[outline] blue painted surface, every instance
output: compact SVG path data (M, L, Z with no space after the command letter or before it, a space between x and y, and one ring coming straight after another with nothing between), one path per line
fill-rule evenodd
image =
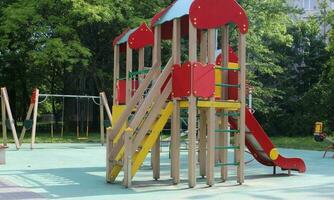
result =
M119 45L127 42L129 38L130 35L138 29L138 27L133 29L132 29L127 32L117 43L117 45Z
M166 22L170 21L174 19L180 18L184 16L189 14L189 10L193 0L178 0L159 20L154 24L156 25L160 25Z

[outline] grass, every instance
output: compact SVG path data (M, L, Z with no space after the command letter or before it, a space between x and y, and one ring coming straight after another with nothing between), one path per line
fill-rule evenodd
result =
M313 150L322 151L331 144L325 141L323 142L315 142L312 135L308 137L287 137L279 136L271 137L272 142L278 147L283 148L301 149L308 150ZM54 138L51 139L50 133L37 133L36 138L36 143L100 143L100 133L89 133L89 137L85 138L85 134L81 134L81 138L77 138L75 133L65 133L63 138L60 137L60 134L54 134ZM24 143L30 143L31 136L30 133L27 133L24 140ZM8 138L10 143L13 143L11 132L8 132ZM169 136L163 135L162 139L165 139ZM181 138L186 140L186 137Z

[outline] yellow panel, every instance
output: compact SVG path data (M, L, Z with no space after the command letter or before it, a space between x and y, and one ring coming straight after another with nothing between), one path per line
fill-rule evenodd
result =
M239 68L239 64L237 63L232 63L230 62L228 66L228 68L238 70Z
M119 105L117 106L113 106L112 109L112 117L113 121L112 122L112 126L114 126L117 122L123 112L126 108L126 106L124 105ZM120 130L120 131L116 136L114 140L114 144L116 144L122 135L122 134L124 131L126 127L126 122L121 129Z
M219 69L215 69L215 84L221 84L222 82L222 71ZM222 95L222 87L219 86L215 86L215 98L217 98L221 99Z
M207 101L198 101L197 104L198 107L201 108L207 108L211 107L220 108L231 110L236 110L240 109L241 104L239 102L233 101L213 101L215 102ZM180 107L183 108L188 108L189 106L189 105L188 101L181 101L180 103Z
M172 114L173 110L173 103L169 102L164 110L161 112L161 116L157 121L152 127L152 131L151 133L145 141L143 146L141 150L136 154L134 156L132 168L131 174L132 172L132 177L134 176L144 161L147 155L150 150L154 145L165 125Z

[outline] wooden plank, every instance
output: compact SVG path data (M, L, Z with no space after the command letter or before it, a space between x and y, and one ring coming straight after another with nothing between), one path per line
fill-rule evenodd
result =
M104 102L102 101L104 101L102 97L102 95L104 94L100 93L100 106L99 104L100 112L100 141L101 145L104 145L105 141L105 137L104 134L105 136L104 130L105 132L104 122L105 118L104 117L104 110L103 106Z
M225 25L222 29L222 57L223 61L222 63L222 67L229 67L229 25ZM224 109L224 115L221 118L222 122L222 129L226 131L229 127L228 116L226 115L229 111ZM220 157L220 162L223 163L227 163L228 161L228 151L229 150L225 149L220 151L221 152ZM230 137L229 136L230 132L225 134L221 134L221 138L222 140L220 144L223 146L228 146ZM228 176L228 167L222 165L221 170L221 175L222 181L226 181ZM228 71L224 70L226 71L223 71L221 83L226 84L228 84ZM223 100L228 100L228 88L222 88L222 96Z
M136 131L137 133L134 139L133 146L133 154L138 149L142 141L145 137L145 136L151 128L154 123L161 112L162 109L168 97L171 92L172 88L172 81L170 80L167 84L164 91L163 92L156 101L153 108L143 123L138 131Z
M153 178L156 180L160 178L160 141L159 138L156 142L156 143L152 149L152 156L151 154L153 173ZM159 25L157 28L156 26L154 30L155 36L155 40L156 40L154 44L153 53L155 60L153 63L155 63L156 62L161 64L161 28ZM161 68L156 68L157 72L156 77L156 79L158 79L158 77L161 72ZM153 94L159 95L161 92L160 88L158 91L154 92L152 91ZM156 80L155 79L154 83L157 84L158 80Z
M35 148L34 147L36 134L37 121L38 109L39 93L39 91L37 88L35 94L36 95L35 100L34 106L33 119L32 131L31 140L31 149Z
M1 89L1 103L2 119L2 126L3 142L4 146L7 146L7 134L6 119L6 110L3 94Z
M196 135L197 129L196 131L197 125L197 100L196 98L192 93L188 100L189 101L188 128L189 147L188 152L188 183L190 188L192 188L196 186ZM189 61L193 62L197 61L197 30L189 20Z
M120 52L119 45L115 45L114 48L114 63L113 86L113 105L118 105L117 98L117 82L119 78L120 62Z
M4 101L7 113L8 119L10 121L10 125L13 137L16 147L16 149L19 149L20 146L17 134L15 125L10 106L8 94L6 88L2 88L1 90L3 95L2 94ZM6 127L6 124L5 125Z
M129 45L130 44L127 44L126 59L126 104L129 103L132 95L132 78L129 77L129 75L132 71L133 65L133 55L132 50Z
M238 102L230 101L218 102L214 100L206 101L199 100L198 102L197 100L197 107L200 108L208 108L212 107L229 110L231 111L235 111L240 109L241 104ZM189 106L189 102L187 101L180 101L180 107L183 108L188 108Z
M145 48L141 48L140 50L139 48L138 55L138 69L139 71L144 70L145 64ZM144 76L145 75L141 74L138 79L139 81L140 84L142 80L143 80Z
M240 184L244 183L245 175L244 176L245 163L244 159L245 143L246 121L246 115L245 111L246 103L246 35L240 33L239 38L239 46L238 51L240 70L240 83L241 87L239 91L241 106L239 124L240 130L240 134L239 143L240 149L239 162L240 164L237 170L238 183Z
M26 131L27 131L25 126L23 126L20 136L19 140L20 146L22 145L23 141ZM31 116L34 106L34 104L30 104L27 115L26 116L25 120L30 120Z
M131 182L132 178L131 173L132 155L132 145L131 147L132 142L132 138L133 130L131 129L127 129L125 132L124 137L125 145L125 155L123 161L124 181L123 179L124 185L127 188L131 187Z
M171 123L172 128L171 131L171 176L173 180L173 184L177 184L180 183L180 105L178 101L179 100L173 100L173 113ZM174 19L173 22L173 33L172 50L173 64L181 64L181 23L180 19Z
M208 110L207 115L208 125L207 136L208 134L207 155L207 185L212 186L214 185L214 173L215 157L214 159L215 151L215 127L216 129L215 120L216 116L215 115L216 110L215 107L211 106ZM216 33L215 29L209 29L208 32L208 62L211 63L215 63L215 53L216 41L215 37ZM215 101L214 97L210 99L211 103Z
M200 129L199 138L199 155L200 171L200 175L203 179L206 175L206 151L207 145L206 147L207 139L207 118L206 109L200 109L200 124L199 131Z

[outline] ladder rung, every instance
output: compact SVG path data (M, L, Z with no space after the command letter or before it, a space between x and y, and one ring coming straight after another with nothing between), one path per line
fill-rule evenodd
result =
M216 146L215 148L216 150L220 150L235 149L240 149L240 146Z
M236 87L240 88L240 84L216 84L216 86L225 87Z
M217 133L238 133L241 131L237 130L221 130L219 129L214 131Z
M215 67L215 69L217 69L227 71L240 71L240 68L236 68L222 67Z
M241 164L238 162L234 163L217 163L214 165L218 167L219 165L219 167L230 166L238 166Z
M240 115L240 113L216 113L217 116L221 116L234 117L239 117Z

